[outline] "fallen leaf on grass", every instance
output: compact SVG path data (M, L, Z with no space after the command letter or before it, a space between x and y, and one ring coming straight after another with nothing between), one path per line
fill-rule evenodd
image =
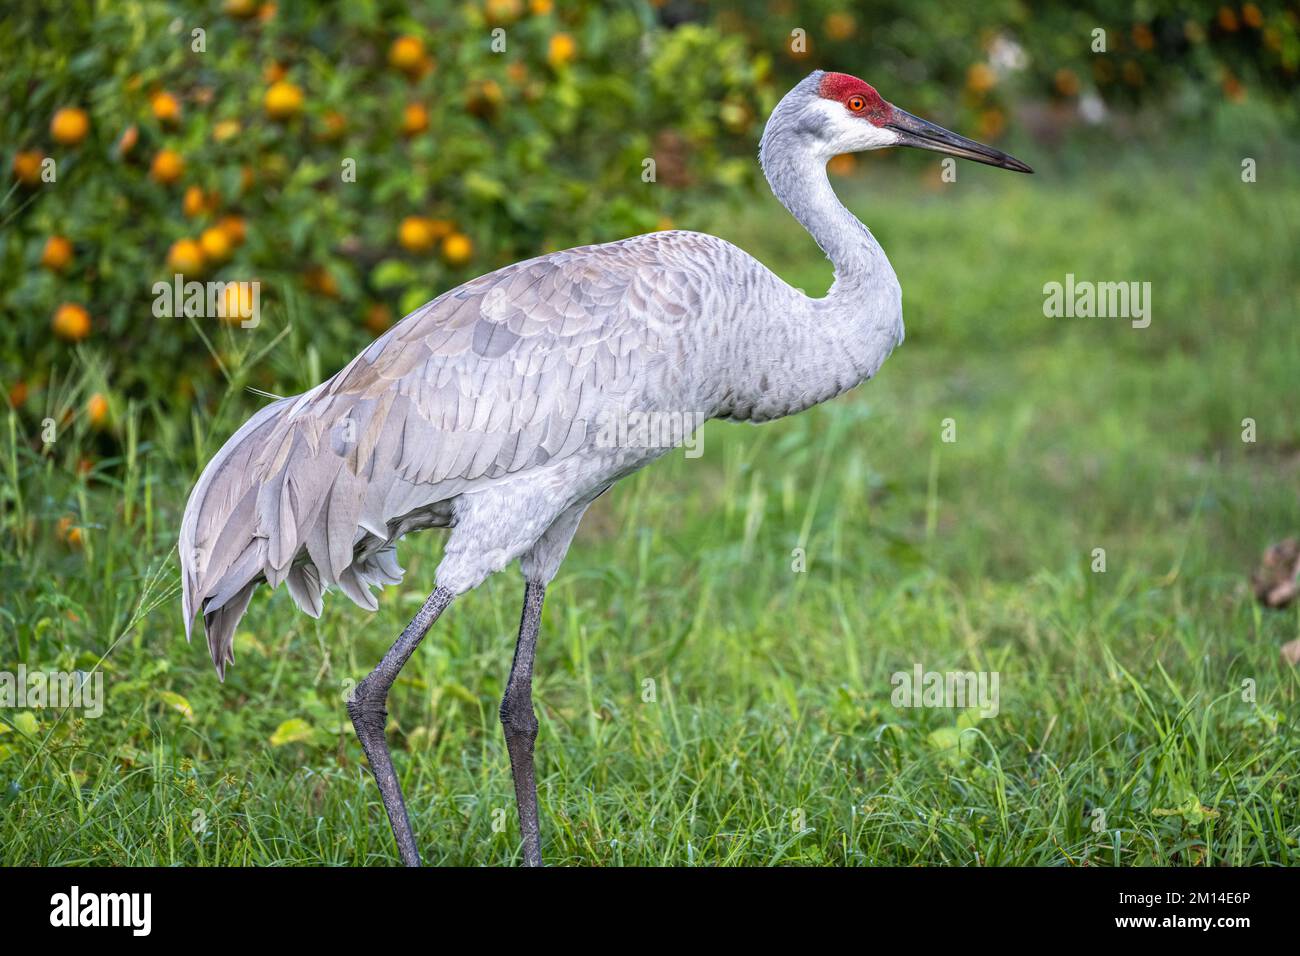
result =
M1300 542L1295 538L1287 538L1269 547L1265 552L1261 563L1252 576L1252 587L1257 599L1268 607L1275 608L1286 607L1300 592L1300 585L1296 582L1300 573Z

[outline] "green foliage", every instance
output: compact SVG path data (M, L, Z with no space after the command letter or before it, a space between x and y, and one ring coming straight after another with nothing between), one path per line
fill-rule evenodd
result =
M82 348L105 361L114 406L127 399L209 404L241 354L268 346L296 310L327 374L394 318L472 276L541 252L689 223L699 199L756 179L752 140L773 99L766 59L706 25L661 30L648 6L506 1L452 4L356 3L337 9L310 3L193 5L151 2L73 3L0 22L0 134L6 178L16 155L27 151L56 160L56 182L16 183L0 203L0 308L17 319L0 327L6 391L21 381L35 411L53 369L67 368L73 347L51 334L51 316L64 301L87 308L92 323ZM260 280L265 322L257 330L155 317L153 286L181 270L189 279ZM89 130L75 142L58 143L51 119L63 108L84 110ZM251 383L267 389L308 387L300 350L288 380L261 369ZM40 266L50 236L71 241L71 261L59 269ZM187 253L200 238L214 249L193 268L175 265ZM184 163L174 182L155 157L170 150ZM221 224L229 215L241 219L246 238L238 241ZM643 180L643 158L659 156L656 182Z

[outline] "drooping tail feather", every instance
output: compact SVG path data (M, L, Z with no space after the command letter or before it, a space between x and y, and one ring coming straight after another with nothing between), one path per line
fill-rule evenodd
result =
M182 602L187 642L191 637L194 614L201 611L211 656L219 676L223 679L226 664L233 660L233 635L261 575L257 554L255 488L252 478L252 460L259 446L258 438L265 438L274 427L290 400L281 400L262 408L231 437L204 469L187 502L179 539L179 554L182 572Z
M220 679L224 680L225 665L234 661L233 640L236 626L246 611L256 584L251 582L237 592L233 598L216 609L205 611L204 622L210 653Z
M257 585L264 581L277 588L284 581L297 607L314 618L321 614L323 590L336 585L354 602L371 611L378 607L370 587L398 583L403 575L386 532L387 520L358 516L363 498L377 490L383 498L401 478L384 468L378 476L372 466L377 456L387 461L395 456L395 449L369 447L363 468L349 443L341 446L327 434L327 423L339 414L365 425L373 416L376 403L349 404L346 409L333 408L321 386L303 396L277 401L258 411L213 457L194 487L184 512L179 543L186 636L190 639L194 614L202 612L209 649L217 672L224 679L225 666L233 660L234 633Z

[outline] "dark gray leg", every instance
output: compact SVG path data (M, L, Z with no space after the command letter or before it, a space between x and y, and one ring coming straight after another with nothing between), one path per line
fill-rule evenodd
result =
M546 585L527 581L518 640L507 687L500 706L500 714L510 758L519 814L525 866L542 866L533 754L538 725L532 706L531 689L534 655Z
M414 837L385 739L387 693L402 667L422 640L433 623L455 596L450 590L440 587L435 589L374 670L356 686L347 708L377 783L398 847L403 864L407 866L420 866L420 860Z

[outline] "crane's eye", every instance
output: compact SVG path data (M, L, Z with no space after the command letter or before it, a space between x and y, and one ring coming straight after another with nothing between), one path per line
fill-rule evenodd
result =
M866 108L866 103L864 98L859 95L855 95L848 98L846 105L849 110L856 113L861 112Z

